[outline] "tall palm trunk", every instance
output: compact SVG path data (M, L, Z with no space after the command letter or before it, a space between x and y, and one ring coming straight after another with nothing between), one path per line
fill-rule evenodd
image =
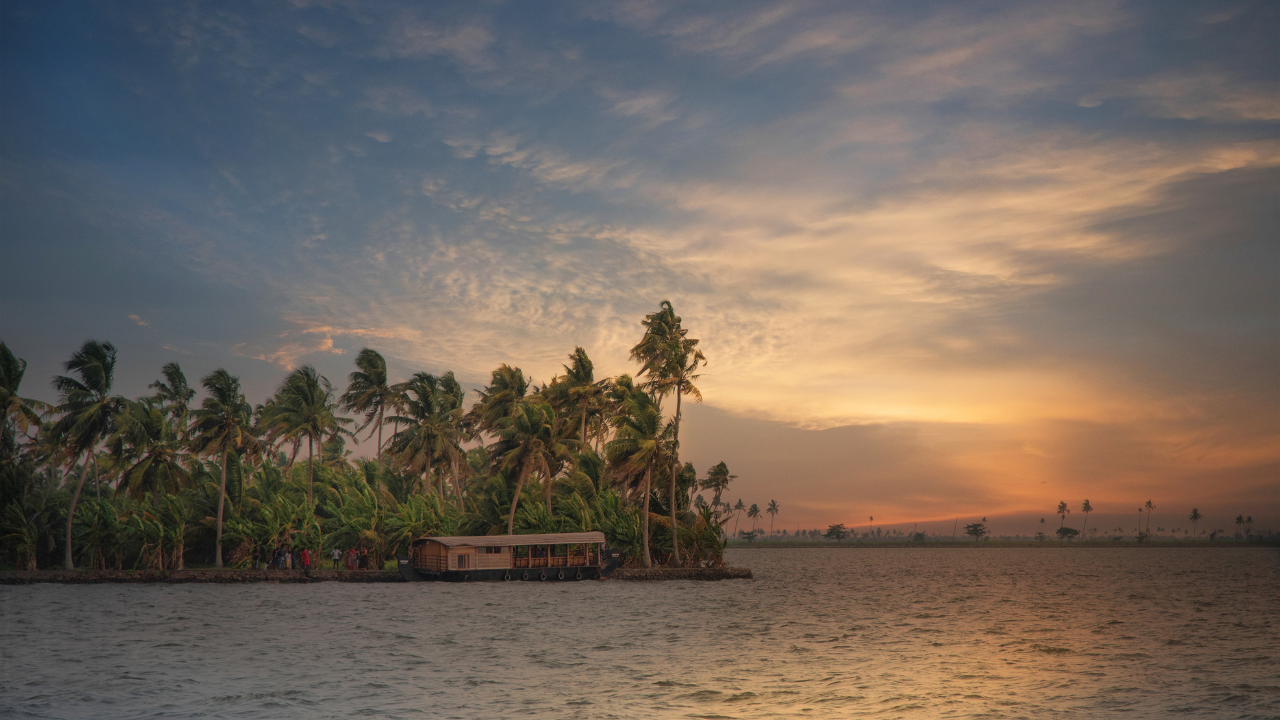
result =
M313 498L314 466L314 437L308 434L308 449L309 453L308 458L308 504L312 504Z
M580 438L584 446L588 446L587 429L587 406L584 402L582 409Z
M678 383L676 396L677 404L675 419L675 430L672 465L670 481L670 508L671 530L673 549L672 561L674 566L680 567L681 563L678 543L678 529L676 517L676 480L679 463L678 449L679 445L679 428L681 417L681 389Z
M452 471L451 476L453 489L455 496L455 500L459 508L463 508L462 490L460 484L459 471L460 459L456 455L451 459Z
M216 535L215 548L215 567L219 569L223 567L223 550L222 545L223 523L224 503L226 495L226 484L227 470L228 450L224 447L222 459L220 492L218 501Z
M64 563L65 569L70 570L74 570L72 543L72 528L75 511L78 499L87 476L88 470L87 452L79 481L70 503L67 519L66 540L66 545Z
M518 505L522 488L528 477L530 470L526 465L522 464L521 471L517 481L515 492L510 506L508 528L508 535L513 535L514 523L514 519Z
M644 489L644 498L642 520L642 543L644 559L644 565L647 569L652 567L652 562L650 553L649 540L650 488L653 464L650 460L646 470Z
M93 456L93 462L95 481L95 487L97 500L101 502L101 481L98 469L96 453Z
M430 456L427 456L424 477L425 490L424 495L433 489L433 485L431 476L432 470L432 465ZM443 500L443 494L441 491L441 496Z
M1086 533L1087 527L1087 518L1089 513L1086 511L1082 529L1081 534L1081 538L1083 544L1087 537Z
M377 452L378 466L380 470L383 469L383 457L382 459L383 445L382 429L383 423L383 410L380 409L378 416L378 427L377 431L378 435Z

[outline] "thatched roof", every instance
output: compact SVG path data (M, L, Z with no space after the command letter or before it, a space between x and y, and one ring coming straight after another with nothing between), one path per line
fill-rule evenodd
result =
M415 545L427 542L435 542L450 547L501 547L523 545L568 544L601 543L606 541L603 532L587 532L581 533L538 534L510 535L470 536L438 537L426 538L415 541Z

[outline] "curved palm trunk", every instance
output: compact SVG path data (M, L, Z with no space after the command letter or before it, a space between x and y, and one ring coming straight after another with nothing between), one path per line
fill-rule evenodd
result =
M670 508L671 530L673 549L673 565L679 567L681 563L678 542L678 529L676 517L676 480L679 463L678 451L679 445L679 428L681 417L681 388L677 383L677 392L676 396L677 404L675 419L675 429L673 455L670 482Z
M223 568L223 563L222 545L223 523L224 503L226 496L226 484L227 470L228 450L224 448L222 460L220 492L218 502L215 549L215 568Z
M96 497L99 502L101 501L101 481L97 464L96 453L93 457L93 462L95 482Z
M653 462L651 460L646 470L644 490L644 498L642 520L642 544L643 548L644 564L646 568L652 568L652 563L649 545L649 524L650 502L650 488Z
M582 407L581 426L580 438L584 446L588 446L587 429L587 406L585 402Z
M1087 538L1086 532L1087 530L1087 520L1088 514L1086 511L1082 530L1081 533L1081 538L1083 544Z
M518 478L514 496L511 503L509 514L508 531L507 535L513 535L514 523L514 519L518 505L522 488L527 479L530 470L527 466L522 464L521 472Z
M427 456L424 476L425 492L429 492L433 489L433 485L431 476L432 470L432 465L430 456ZM441 499L443 499L443 493L441 490Z
M66 570L74 570L72 541L72 529L75 511L79 496L88 473L87 457L76 489L71 500L68 512L66 532L66 542L64 564Z

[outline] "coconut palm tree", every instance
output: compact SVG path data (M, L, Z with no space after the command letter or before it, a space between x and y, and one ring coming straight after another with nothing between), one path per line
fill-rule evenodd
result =
M770 515L770 538L773 534L773 523L779 511L779 506L775 500L770 500L770 501L765 511Z
M83 468L68 509L64 566L69 570L74 569L72 539L72 530L76 507L88 470L88 461L98 443L111 432L113 419L124 406L125 398L110 395L113 383L117 352L111 343L88 340L64 365L65 370L77 376L56 376L52 384L58 392L60 400L56 410L62 414L54 427L54 436L60 440L67 460L73 461L77 455L83 459Z
M446 455L445 449L456 421L450 415L456 411L460 415L461 409L455 407L448 393L442 389L441 379L428 373L415 373L410 380L396 386L404 398L401 404L401 415L392 416L388 421L399 429L389 441L390 452L399 466L411 472L423 474L425 487L430 490L433 461ZM440 496L444 494L441 485Z
M641 363L642 367L637 376L646 378L644 385L660 398L674 391L676 396L670 482L670 506L672 539L674 551L673 559L676 564L680 563L676 516L676 479L679 469L679 434L682 395L687 394L697 402L703 400L700 391L692 382L699 377L698 368L706 364L706 359L697 347L699 340L687 337L688 330L684 329L670 302L663 299L658 312L648 315L642 323L646 331L640 342L631 351L631 359Z
M357 434L374 425L367 439L377 436L377 454L379 466L383 467L383 429L386 413L398 410L404 403L405 398L402 391L388 384L386 361L381 354L368 347L361 349L355 360L356 370L348 375L348 388L338 400L343 411L364 415L364 422L354 429Z
M662 455L662 447L665 428L662 420L660 408L652 397L639 388L635 388L625 402L620 413L614 416L615 437L605 447L607 461L613 468L632 476L645 473L642 487L643 507L641 517L644 567L652 567L652 559L649 548L649 523L652 474L654 465Z
M587 425L589 415L596 411L604 394L604 388L601 383L595 382L593 364L584 349L578 346L570 356L570 364L563 366L565 372L564 379L565 391L569 405L577 408L580 418L579 439L585 448L587 444Z
M730 475L726 463L722 461L708 470L706 479L701 482L701 488L711 490L713 494L712 507L717 509L721 504L721 495L727 488L732 480L736 479L737 475Z
M162 373L164 380L157 380L149 385L149 388L157 390L155 399L162 404L173 419L177 421L181 430L185 433L187 429L190 404L196 393L189 385L178 363L172 362L163 366Z
M1146 534L1149 538L1150 534L1150 524L1151 514L1154 508L1151 500L1149 498L1144 505L1147 513Z
M150 494L154 505L158 506L160 494L176 494L190 483L190 474L184 463L186 459L181 429L170 416L170 408L162 406L156 399L147 398L136 402L128 401L113 422L113 432L106 442L123 469L121 483L128 494L139 501Z
M1087 498L1082 505L1082 511L1085 515L1083 527L1081 535L1082 543L1085 542L1086 535L1084 534L1087 529L1087 522L1088 514L1093 511L1089 500Z
M257 455L261 450L252 419L252 407L241 391L239 380L224 369L220 368L202 379L202 384L208 394L194 415L192 447L195 453L220 457L220 485L216 520L215 567L223 568L222 544L224 508L226 493L229 453Z
M757 504L753 503L747 511L747 517L752 520L752 530L754 531L756 527L756 521L761 517L761 512Z
M50 409L46 404L37 400L22 398L18 393L27 365L26 361L16 357L4 343L0 341L0 411L3 415L0 430L0 461L9 461L17 452L17 440L19 435L25 436L32 427L39 428L41 424L40 414Z
M736 537L737 531L738 515L747 509L747 508L742 499L738 499L731 509L734 514L734 534Z
M523 486L534 473L540 474L549 487L554 478L553 467L558 467L571 458L571 451L556 431L557 419L553 408L548 404L535 399L517 401L506 416L497 418L495 426L499 439L499 445L506 449L496 459L499 471L506 475L515 472L517 479L508 514L507 535L513 534L515 518Z
M1070 510L1065 501L1060 501L1056 513L1061 516L1060 531L1065 524L1065 517L1070 514Z
M1193 540L1196 536L1196 529L1198 522L1202 517L1197 508L1193 508L1189 516L1189 520L1193 522L1193 532L1192 534Z
M283 441L291 443L296 448L303 438L308 442L308 487L307 498L309 505L313 500L315 461L314 447L329 438L341 435L355 437L344 426L353 423L350 419L335 414L338 408L331 383L311 366L307 365L293 371L280 386L271 402L264 406L262 421L269 442Z

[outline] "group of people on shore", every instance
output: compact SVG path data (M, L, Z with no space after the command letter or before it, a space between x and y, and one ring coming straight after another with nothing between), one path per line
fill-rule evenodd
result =
M308 548L296 549L283 544L274 550L269 559L261 562L255 552L253 568L286 570L299 569L309 572L313 566L320 558L319 553L314 553ZM360 570L373 568L367 547L357 546L343 551L335 547L331 550L332 569L336 570L340 569L340 563L348 570Z

